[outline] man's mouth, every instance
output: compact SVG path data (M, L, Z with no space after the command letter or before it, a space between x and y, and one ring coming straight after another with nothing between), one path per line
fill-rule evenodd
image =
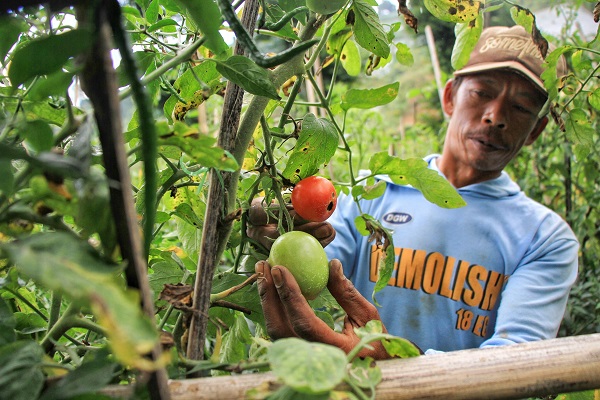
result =
M476 137L471 139L479 146L490 151L501 151L506 150L505 146L489 141L484 138L478 138Z

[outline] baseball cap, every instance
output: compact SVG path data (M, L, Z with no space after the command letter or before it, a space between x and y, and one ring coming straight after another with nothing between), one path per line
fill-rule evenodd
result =
M511 27L499 26L489 27L484 29L466 65L462 68L454 72L455 76L467 75L492 70L512 70L524 76L545 93L547 93L540 75L545 71L544 59L538 47L533 41L532 37L520 24ZM557 76L562 76L566 74L566 60L561 56L557 64ZM549 52L556 48L551 44L549 44Z

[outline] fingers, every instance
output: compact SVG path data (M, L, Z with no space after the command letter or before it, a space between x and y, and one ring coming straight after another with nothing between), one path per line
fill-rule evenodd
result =
M258 261L255 266L255 272L259 274L257 282L258 289L268 334L274 339L296 336L292 328L286 315L278 293L273 281L269 264L265 261Z
M309 341L316 341L337 346L345 350L352 348L352 344L346 343L347 339L342 335L332 330L325 322L315 315L314 311L301 293L297 283L293 276L285 267L280 266L276 266L272 268L271 272L282 306L292 328L296 335Z
M326 222L310 222L303 224L295 224L295 230L303 231L310 234L314 237L320 242L323 247L325 247L334 240L336 235L336 231L330 223Z
M273 242L280 234L277 228L277 221L273 216L268 214L265 210L264 198L258 198L253 200L248 215L248 220L247 235L257 241L267 249L270 249ZM286 205L289 211L294 220L294 230L299 230L308 233L317 238L323 247L332 242L336 235L335 230L332 225L326 222L309 222L303 219L296 214L290 205ZM272 210L276 217L279 213L279 207L275 204Z
M268 250L270 249L274 241L280 234L278 230L276 225L271 224L267 225L248 225L246 232L248 236L259 242L263 246Z
M261 225L277 223L277 219L279 215L280 209L278 203L274 202L268 205L263 197L253 199L248 214L248 222L253 225ZM290 214L294 221L294 224L298 224L306 222L306 221L296 214L291 204L286 204L286 208ZM268 208L269 212L266 212Z
M380 320L380 316L375 306L360 294L360 293L348 279L344 276L341 262L335 258L330 261L330 274L328 284L328 288L330 292L347 314L350 323L355 326L365 326L368 321L375 320ZM382 331L386 332L385 326Z

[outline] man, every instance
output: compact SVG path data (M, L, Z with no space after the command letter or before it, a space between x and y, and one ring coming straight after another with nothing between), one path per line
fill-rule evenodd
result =
M491 27L484 31L466 66L445 87L442 106L449 119L442 155L426 156L429 167L439 172L459 191L468 205L458 209L443 209L425 200L420 192L411 187L395 185L386 177L387 187L383 197L361 203L362 211L376 218L393 231L396 258L394 274L387 287L377 293L378 309L369 302L375 283L380 251L354 228L354 219L360 214L351 197L340 196L336 211L326 224L312 224L298 227L320 238L331 261L328 288L347 313L343 332L334 332L316 317L301 295L291 274L284 267L258 262L255 270L263 275L258 284L269 333L273 338L294 336L335 345L348 352L358 341L352 327L365 325L369 320L380 319L389 333L411 340L421 348L430 352L503 345L555 337L565 310L568 294L577 274L578 243L571 229L557 214L528 198L503 170L523 146L533 144L545 127L549 118L539 116L547 97L541 77L543 60L537 47L522 27ZM266 243L265 237L273 237L274 226L260 224L260 213L254 206L250 217L257 225L248 230L251 236ZM381 345L361 353L378 359L389 357ZM564 74L564 65L559 65L558 72Z

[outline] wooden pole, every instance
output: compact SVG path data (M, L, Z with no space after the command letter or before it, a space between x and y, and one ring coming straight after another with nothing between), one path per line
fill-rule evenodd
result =
M446 400L461 399L519 399L600 388L600 333L482 349L473 349L422 356L416 358L380 361L383 379L376 389L376 399L442 399ZM182 380L173 380L168 382L173 400L224 400L245 398L246 391L258 386L276 388L278 384L272 373L261 373ZM126 397L130 389L126 387L109 387L102 393L116 397Z
M443 96L444 84L442 81L442 77L441 70L435 46L435 39L431 28L428 24L425 28L425 33L428 47L433 68L436 85L437 87L440 104L443 104Z

